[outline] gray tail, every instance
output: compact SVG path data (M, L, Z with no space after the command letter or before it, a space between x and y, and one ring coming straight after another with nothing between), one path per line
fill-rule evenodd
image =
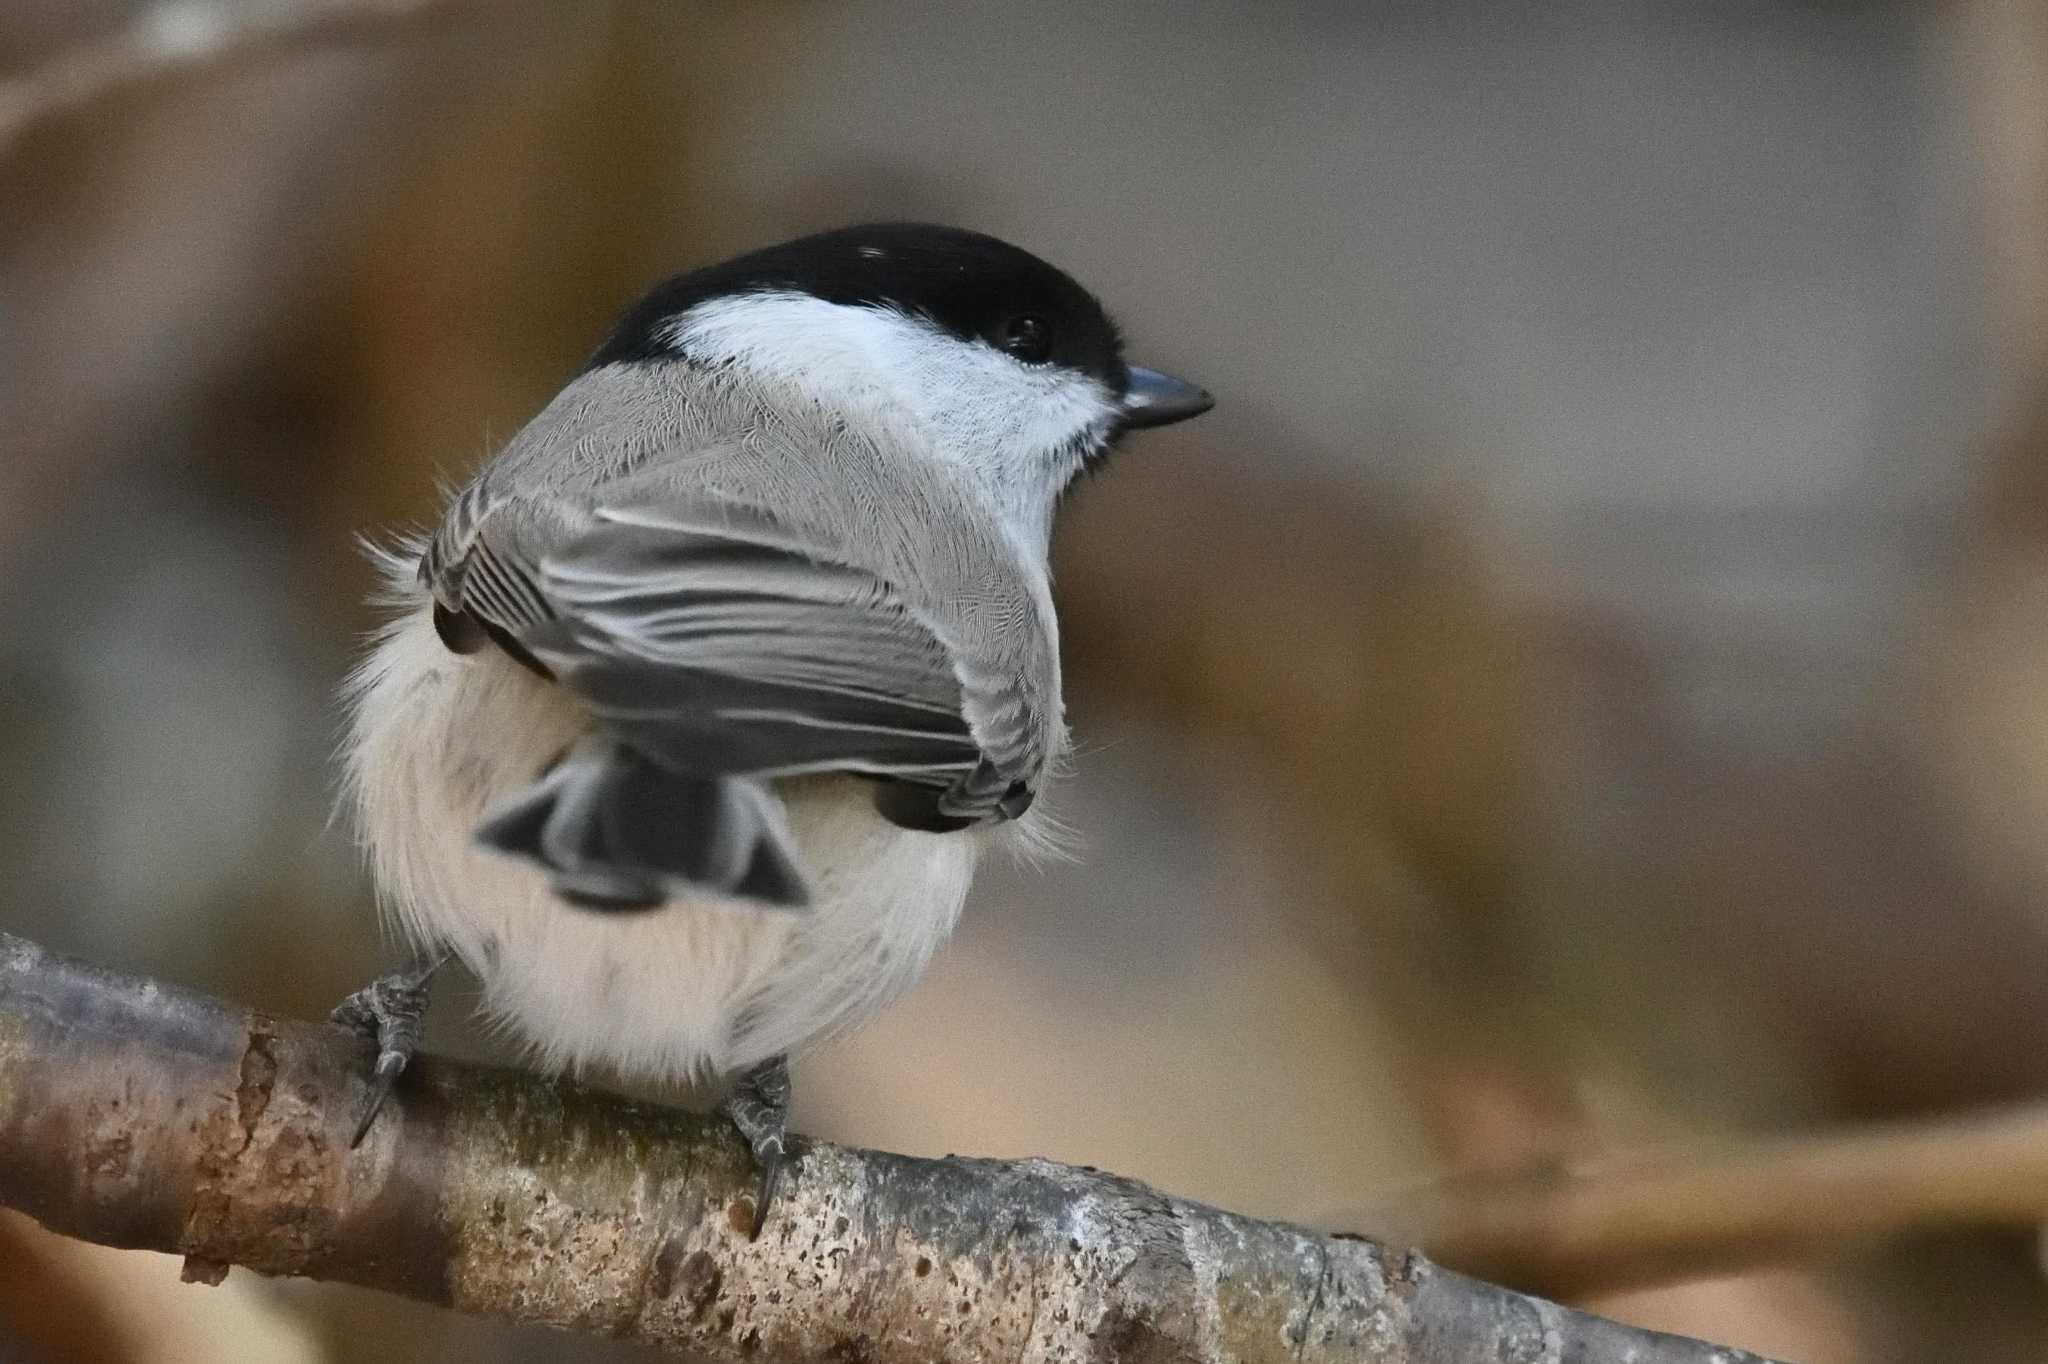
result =
M760 784L746 779L678 773L659 766L622 744L594 737L577 743L530 789L484 821L476 835L485 846L535 861L548 872L554 891L571 904L604 911L647 910L690 890L713 892L789 909L808 905L808 891L792 858L778 800Z

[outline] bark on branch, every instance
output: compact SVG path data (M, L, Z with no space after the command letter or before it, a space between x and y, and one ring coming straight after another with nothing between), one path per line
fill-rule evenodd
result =
M748 1241L750 1160L724 1122L507 1071L422 1058L359 1151L346 1146L367 1070L366 1043L330 1026L276 1019L174 986L127 977L0 934L0 1198L67 1236L186 1254L190 1276L217 1280L227 1265L369 1285L469 1311L650 1342L711 1360L805 1360L1346 1361L1465 1364L1489 1360L1733 1364L1757 1357L1620 1325L1441 1270L1420 1257L1175 1200L1128 1179L1043 1161L929 1160L808 1143L760 1241Z

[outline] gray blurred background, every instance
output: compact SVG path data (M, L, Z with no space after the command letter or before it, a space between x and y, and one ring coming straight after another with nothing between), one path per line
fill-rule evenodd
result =
M1070 268L1121 317L1136 358L1204 381L1220 400L1204 421L1135 442L1063 512L1056 559L1079 755L1057 806L1084 836L1074 865L991 871L927 984L865 1033L798 1066L799 1125L833 1139L926 1153L1041 1154L1111 1168L1248 1212L1328 1224L1415 1180L1648 1144L1944 1110L2048 1090L2048 9L2039 3L1061 3L460 3L429 16L131 85L0 137L0 926L63 949L313 1016L393 959L333 800L337 685L375 619L355 535L430 521L438 494L539 407L646 282L747 247L862 218L940 219L1004 235ZM254 1279L180 1289L174 1260L81 1249L0 1220L0 1357L39 1360L617 1360L633 1351L458 1318L360 1291ZM2028 1243L1960 1235L1587 1301L1618 1316L1811 1361L2048 1359L2048 1297ZM300 14L307 0L15 0L0 4L0 113L52 68ZM457 978L436 1004L436 1046L505 1058L467 1019L474 989Z

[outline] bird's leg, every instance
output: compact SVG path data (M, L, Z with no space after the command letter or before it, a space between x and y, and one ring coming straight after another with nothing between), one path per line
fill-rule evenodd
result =
M719 1110L729 1117L749 1144L759 1169L759 1183L750 1237L759 1238L787 1155L786 1129L791 1097L791 1082L786 1056L776 1056L743 1073L722 1103Z
M330 1014L330 1021L363 1033L379 1045L371 1081L370 1095L351 1138L351 1149L361 1143L396 1082L420 1045L431 977L449 959L450 953L445 950L408 969L382 976L345 998Z

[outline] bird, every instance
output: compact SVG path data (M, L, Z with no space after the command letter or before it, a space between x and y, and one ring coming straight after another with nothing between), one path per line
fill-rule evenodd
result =
M759 1169L753 1229L759 1235L788 1155L789 1058L854 1029L913 984L954 929L977 864L992 847L1027 848L1046 837L1041 794L1069 748L1048 557L1055 513L1069 487L1135 431L1186 420L1214 405L1204 388L1126 361L1121 333L1096 297L1063 270L995 236L937 224L890 221L807 235L674 276L632 302L578 373L451 496L431 533L375 545L389 615L347 683L346 800L383 907L411 945L413 962L345 999L333 1017L375 1039L377 1060L353 1140L360 1144L417 1047L431 977L454 958L481 982L481 1006L543 1068L656 1082L728 1082L724 1104Z

